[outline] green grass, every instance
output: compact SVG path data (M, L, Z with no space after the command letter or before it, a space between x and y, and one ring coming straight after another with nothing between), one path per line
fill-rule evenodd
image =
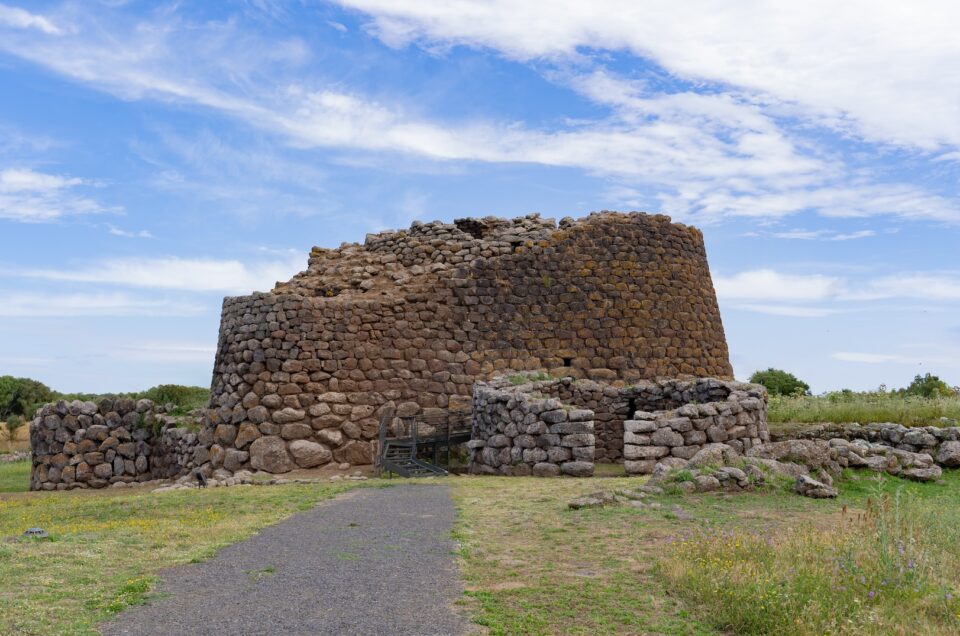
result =
M570 511L568 500L593 491L634 488L643 478L563 479L456 477L449 480L458 514L454 532L466 594L462 602L474 621L492 634L663 634L674 635L765 634L960 634L957 600L960 583L960 471L946 471L941 482L922 484L853 471L838 483L842 495L836 500L810 500L779 489L732 495L719 493L659 497L660 509L623 506ZM337 483L181 491L157 495L123 492L20 493L0 495L0 538L17 537L26 527L39 526L51 533L52 541L0 541L0 634L93 634L99 622L149 596L161 567L203 561L222 547L355 484ZM21 467L0 465L0 483L24 483L11 475ZM245 573L258 579L272 574L270 567ZM338 553L342 561L355 560L353 552ZM671 506L680 504L687 515L675 515Z
M623 507L572 512L566 505L569 498L600 489L608 490L637 485L637 478L607 478L600 480L466 477L455 480L453 494L459 512L454 536L460 545L461 570L466 584L466 605L476 621L494 635L519 634L578 634L659 633L699 635L713 633L662 590L649 571L650 558L644 545L660 531L661 516Z
M841 483L847 505L862 505L862 511L840 515L840 519L830 524L816 523L816 518L789 527L739 528L722 532L700 527L675 538L664 550L658 570L671 589L691 606L701 607L703 616L718 630L739 634L796 634L800 636L824 634L960 634L960 477L951 471L942 485L917 484L893 478L870 479L852 474L858 481Z
M0 633L5 635L96 634L96 625L127 606L142 602L151 591L160 569L178 564L199 562L212 556L220 548L248 537L261 528L356 485L341 483L178 491L163 494L99 491L7 494L0 497L0 538L11 538L0 542ZM48 531L52 540L15 540L26 528L37 526ZM259 577L270 574L266 569L255 574ZM9 475L3 466L4 484Z
M31 462L28 460L13 462L6 462L0 463L0 493L19 492L24 492L29 490L29 486L31 467Z
M960 634L953 600L945 596L960 589L960 472L949 471L940 484L920 484L889 477L878 482L874 473L851 473L840 483L841 495L837 500L811 500L780 489L730 495L719 493L659 497L660 509L621 506L573 511L566 508L570 498L597 490L636 487L640 478L589 480L517 478L462 478L453 483L458 519L455 532L467 594L465 603L475 620L492 634L891 634ZM842 563L860 576L840 593L833 568ZM893 588L894 575L913 558L918 576ZM694 519L686 521L671 511L678 504ZM904 558L897 552L898 539L906 540Z
M960 422L960 396L928 398L881 392L862 393L839 392L820 396L770 396L768 418L771 423L852 423L893 422L908 426L943 425L940 418L946 418Z
M507 376L508 381L513 385L520 385L532 382L546 381L554 379L551 375L545 372L524 372Z

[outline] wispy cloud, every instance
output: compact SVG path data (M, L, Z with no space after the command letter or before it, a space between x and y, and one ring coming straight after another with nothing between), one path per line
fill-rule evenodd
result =
M908 273L856 280L843 277L818 274L789 274L770 269L746 270L733 275L714 277L718 299L731 308L773 315L804 317L819 317L848 311L860 304L886 300L907 299L927 301L931 303L946 303L960 301L960 273L942 272Z
M198 105L218 111L301 148L329 148L378 154L412 155L438 162L528 163L581 169L616 182L623 201L655 202L659 208L682 219L705 223L733 216L769 219L810 211L829 216L893 215L905 218L960 222L960 204L914 185L884 182L850 171L784 122L805 112L773 92L760 93L746 81L746 88L709 91L663 91L641 82L627 80L591 61L586 71L548 71L550 77L610 111L610 116L537 128L513 121L437 118L400 97L386 102L304 69L311 56L309 45L295 37L273 42L244 28L241 21L191 23L174 11L159 12L144 21L71 13L77 23L70 33L55 37L27 37L14 30L0 37L0 48L68 77L128 99L151 99ZM648 36L663 40L632 7L610 7L610 20L566 8L553 11L543 29L556 39L547 44L532 36L518 17L534 11L534 5L520 3L516 11L499 3L477 4L463 1L429 9L402 2L389 5L358 0L349 4L372 14L377 33L391 44L420 41L490 46L518 59L576 57L582 43L602 41L610 49L627 48L648 56L650 50L622 29L634 19ZM206 196L218 198L236 189L204 184L179 170L162 171L157 185L172 189L206 189ZM670 8L650 9L654 19L669 25ZM475 26L467 16L494 18L498 26ZM677 64L672 56L664 65Z
M815 274L811 275L784 274L770 269L748 270L731 276L714 276L714 282L717 294L720 299L730 299L735 300L750 299L798 301L820 301L837 296L843 292L843 280L836 277Z
M751 303L732 303L729 308L776 316L808 318L819 318L838 314L842 310L819 307L815 307L788 305L778 305Z
M872 230L862 230L846 233L823 229L819 230L794 229L790 230L770 233L769 236L775 238L793 240L813 240L836 241L847 241L876 236L876 232Z
M950 367L955 368L960 366L960 355L944 355L944 351L937 352L931 351L929 347L918 346L915 351L906 354L890 353L858 352L843 351L831 354L832 358L840 361L874 365L883 365L888 364L905 365L918 367L923 366Z
M960 19L960 7L932 0L923 0L909 4L856 0L840 7L828 0L816 0L798 5L769 2L727 3L719 0L637 3L626 0L599 0L588 4L553 3L545 19L543 4L532 0L456 0L440 3L426 3L415 0L339 0L343 4L369 15L368 29L390 45L398 47L414 42L431 49L461 45L495 50L512 60L583 60L599 47L652 59L672 73L696 82L710 81L747 90L781 101L783 108L849 134L857 134L867 139L928 149L944 144L960 146L960 103L955 98L960 76L948 69L960 68L960 47L953 27Z
M111 356L119 359L143 362L195 362L212 363L217 349L209 344L176 342L147 342L134 345L121 345L111 350Z
M49 174L23 168L9 168L0 171L0 219L5 219L24 222L49 222L69 215L120 212L118 208L105 206L77 192L79 187L94 185L80 178Z
M111 235L127 238L153 238L153 236L148 230L131 231L125 230L108 224L108 230Z
M901 361L905 360L902 356L890 354L865 353L861 352L835 352L831 357L838 360L849 362L856 362L870 364L881 364L889 362Z
M266 291L272 288L277 281L285 281L305 266L304 257L292 254L280 259L260 260L247 263L235 260L197 259L174 257L147 259L121 259L107 260L90 266L71 269L26 269L6 270L9 276L79 283L93 283L142 288L174 290L193 292L218 292L246 294L256 290Z
M63 32L48 19L41 15L31 13L23 9L2 4L0 4L0 24L8 26L16 29L33 30L37 30L49 35L59 35Z
M106 316L186 316L198 314L209 309L198 303L152 297L141 297L123 293L48 293L0 292L0 317L53 317Z

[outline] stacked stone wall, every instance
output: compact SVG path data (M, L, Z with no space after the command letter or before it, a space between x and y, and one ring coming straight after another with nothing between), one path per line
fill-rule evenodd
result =
M762 386L737 383L726 383L711 379L688 382L674 382L669 401L675 404L677 395L687 403L664 410L637 411L632 419L624 422L624 466L628 474L651 474L658 463L668 456L688 461L708 444L726 444L740 455L770 440L766 417L767 407L767 392Z
M594 465L594 413L587 409L573 409L556 399L529 392L530 385L513 387L507 378L498 378L489 383L480 383L474 388L471 440L467 444L470 454L469 471L475 474L509 475L520 476L530 475L546 477L564 475L579 477L592 476Z
M946 426L907 427L893 423L876 423L864 425L855 424L823 425L791 433L790 437L797 439L817 439L830 441L831 445L844 449L847 445L837 444L838 440L868 442L862 447L869 450L874 446L882 446L911 453L925 453L931 456L937 464L947 467L960 467L960 427ZM857 451L857 446L852 446L855 457L852 465L859 466L865 465L860 456L866 457L867 453Z
M106 399L99 402L62 401L45 405L38 410L35 419L29 424L33 463L30 490L62 490L80 488L102 488L119 482L132 483L180 476L203 462L206 451L196 433L175 427L175 419L167 416L165 408L148 400Z
M270 449L271 464L279 469L297 464L289 445L299 440L323 446L312 455L358 465L372 462L380 410L392 402L399 415L469 407L474 382L505 373L545 368L579 378L625 383L665 376L731 376L723 331L700 232L658 215L598 213L577 221L565 218L559 225L535 215L518 219L464 219L451 224L416 224L408 230L368 236L365 245L347 244L335 250L313 249L307 270L270 292L225 299L213 379L211 427L219 431L221 453L211 449L211 462L224 462L230 448L250 455L231 454L244 467L255 462L254 450L236 446L241 427L251 436L271 438L259 446ZM605 459L616 460L622 442L605 430L602 445ZM627 415L613 406L602 416L621 423Z

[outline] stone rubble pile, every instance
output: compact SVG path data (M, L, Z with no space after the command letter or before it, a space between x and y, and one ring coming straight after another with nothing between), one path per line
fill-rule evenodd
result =
M933 426L919 427L908 427L892 423L877 423L864 425L854 424L837 425L833 424L810 427L792 435L798 439L815 439L828 441L833 445L840 447L844 441L860 444L860 450L853 449L854 456L852 466L871 466L860 461L870 456L876 457L889 453L880 448L894 449L914 454L926 454L938 465L944 467L960 467L960 427L952 426L937 427ZM910 455L893 455L897 457L910 457ZM879 459L869 460L877 464Z
M30 451L18 451L16 452L0 454L0 463L11 463L20 461L30 459L31 455Z
M668 483L682 492L699 492L747 490L768 483L770 477L775 475L795 479L794 489L799 494L817 498L837 496L837 491L833 486L833 480L845 467L866 467L876 471L918 481L932 481L940 478L942 471L929 454L911 452L858 440L851 442L840 439L826 440L787 440L753 446L744 455L728 444L715 443L706 445L688 460L675 457L665 457L659 460L654 469L649 483L659 485Z

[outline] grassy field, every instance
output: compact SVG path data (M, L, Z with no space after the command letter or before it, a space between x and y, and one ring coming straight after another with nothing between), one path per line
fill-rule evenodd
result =
M232 488L177 492L156 495L121 492L20 493L0 495L0 554L0 633L5 635L96 634L96 624L129 605L141 602L163 567L209 558L220 548L250 536L259 529L351 487L345 484ZM18 464L0 464L0 485L23 484L23 467ZM16 540L26 528L37 526L49 531L52 541Z
M867 473L848 473L837 500L809 500L784 491L663 497L659 509L622 506L574 511L566 506L570 498L594 491L636 487L641 479L610 476L587 480L518 478L452 477L449 482L458 514L455 532L466 591L464 607L489 634L960 634L960 471L948 471L940 483L919 484ZM145 597L162 567L209 558L218 548L251 535L256 530L350 487L338 484L219 489L153 495L129 492L8 493L0 496L0 537L12 538L0 544L0 634L92 634L98 622ZM0 465L0 482L7 491L26 486L25 462ZM50 531L53 541L11 540L30 525Z
M31 464L29 460L14 462L0 463L0 493L21 492L27 491L29 487Z
M944 425L940 418L954 419L953 426L960 422L960 396L931 398L926 398L877 392L867 393L838 392L820 396L770 396L768 419L772 423L849 423L894 422L909 426Z
M574 495L637 484L631 479L543 480L528 478L467 478L457 481L454 492L460 514L457 532L470 612L494 634L960 634L954 590L959 588L960 478L952 471L941 485L912 483L889 477L878 483L871 474L855 474L841 485L842 496L836 501L810 500L786 492L668 497L660 510L621 507L573 511L564 504ZM682 520L670 508L677 503L693 520Z

